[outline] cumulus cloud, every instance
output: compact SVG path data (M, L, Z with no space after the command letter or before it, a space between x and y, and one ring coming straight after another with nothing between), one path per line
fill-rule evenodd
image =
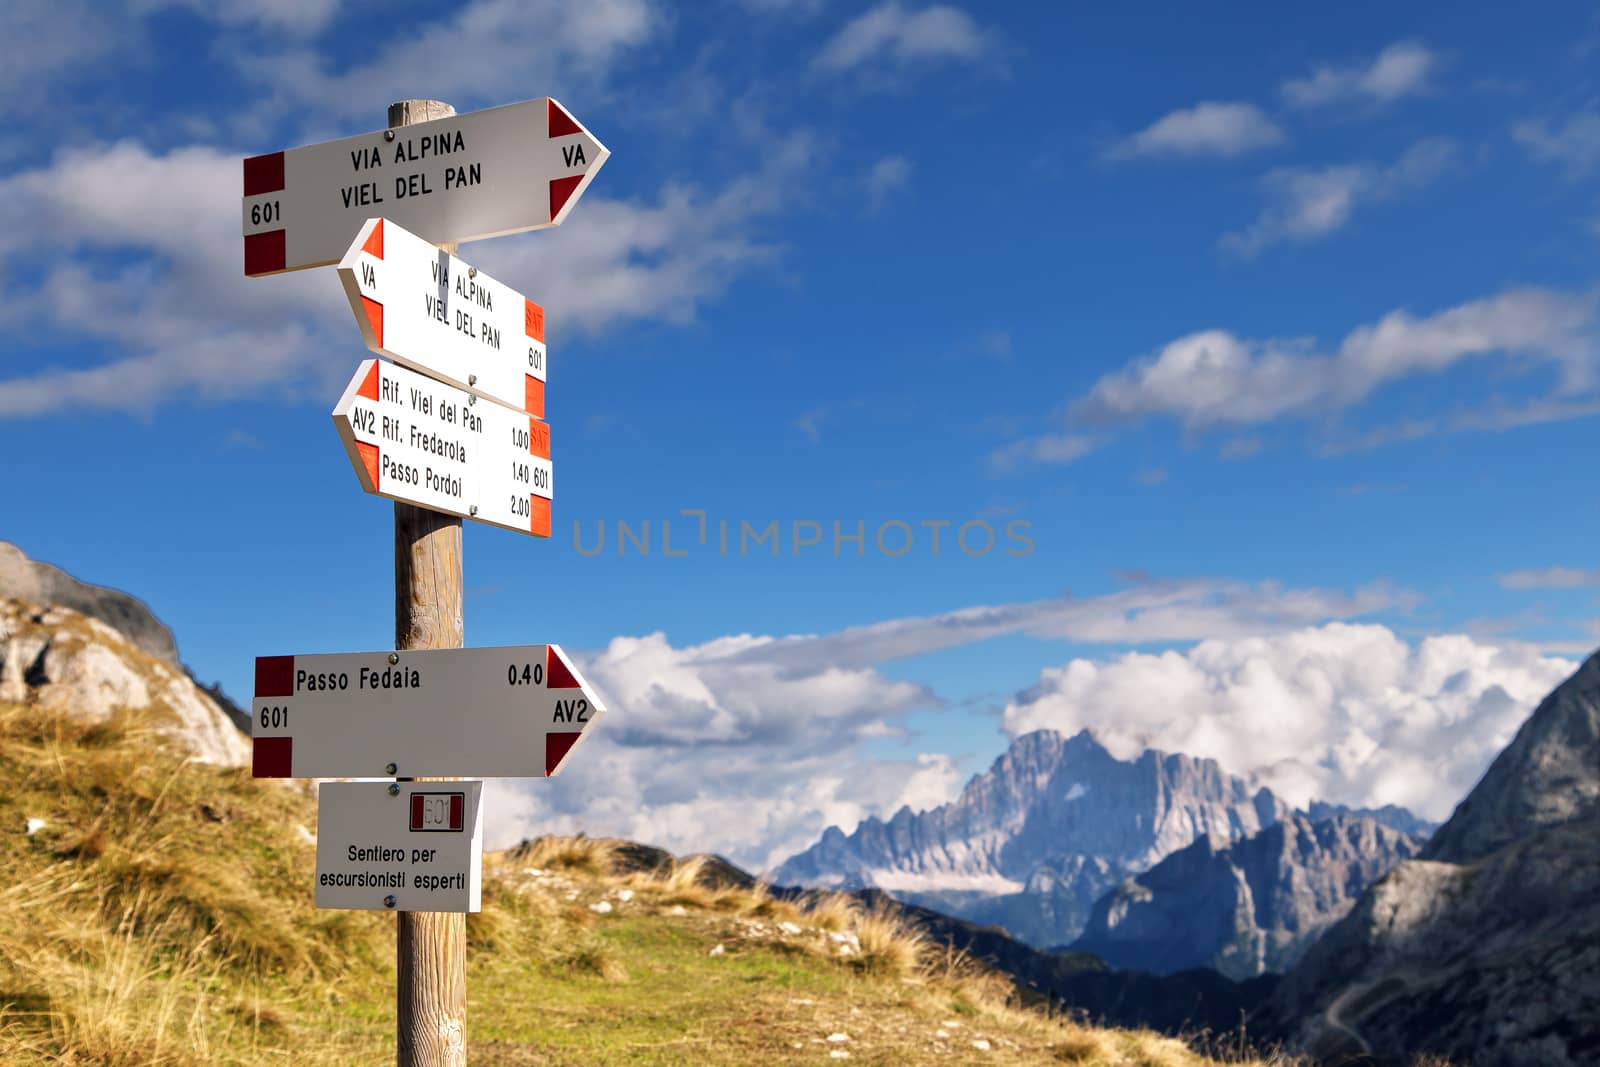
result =
M897 619L832 633L781 637L736 635L686 647L673 646L662 634L617 638L601 651L576 654L580 667L605 700L609 712L581 754L557 780L490 783L493 799L486 831L491 848L541 833L582 831L631 837L678 851L715 850L753 869L764 869L810 844L828 824L851 830L866 815L886 816L904 804L921 811L954 798L964 779L949 755L915 750L900 759L874 758L864 746L883 738L908 736L906 713L941 706L941 698L923 687L883 676L878 665L1008 633L1091 642L1122 643L1272 632L1403 604L1406 596L1380 587L1349 593L1191 580L1151 582L1103 596L975 607L928 617Z
M1117 143L1108 154L1113 158L1144 156L1233 156L1284 141L1284 134L1260 109L1249 103L1208 101L1169 113L1142 130Z
M93 363L45 369L0 382L0 417L37 415L65 409L111 409L143 413L176 395L217 401L272 390L335 389L354 366L333 366L325 357L330 340L348 341L351 312L329 268L258 279L244 278L238 223L240 153L201 145L157 153L133 141L66 151L48 165L0 179L0 264L13 271L25 256L34 285L17 284L0 310L0 325L49 322L65 335L102 339L106 357ZM691 320L703 302L716 298L739 273L770 261L774 249L756 238L754 225L786 205L815 151L808 135L796 134L767 146L759 167L714 189L670 184L649 200L617 201L592 192L584 197L581 225L463 246L466 259L560 309L565 334L594 333L632 319Z
M1438 373L1470 358L1500 355L1530 364L1555 364L1569 388L1587 388L1592 370L1598 294L1521 288L1421 317L1397 309L1375 323L1352 330L1332 353L1321 353L1307 339L1248 340L1223 330L1205 330L1176 339L1156 353L1101 378L1073 410L1077 417L1092 421L1136 420L1148 416L1170 416L1193 428L1261 423L1276 419L1335 413L1363 400L1384 384L1409 376Z
M884 735L908 709L937 706L937 698L921 686L885 678L870 667L763 662L759 654L773 639L738 635L680 649L657 634L614 639L604 650L579 657L582 670L607 701L607 715L582 754L557 780L501 784L488 834L491 848L539 833L567 831L623 835L678 851L715 850L759 870L803 847L827 824L854 826L864 815L909 803L922 808L947 798L958 774L947 757L927 753L898 761L863 758L861 743Z
M1250 257L1270 245L1286 241L1303 242L1320 238L1343 227L1359 207L1425 187L1446 172L1459 156L1455 144L1447 139L1433 138L1416 143L1392 164L1357 163L1315 167L1276 168L1261 179L1266 203L1257 219L1242 230L1227 234L1220 240L1225 249Z
M1370 63L1345 66L1322 65L1306 77L1288 81L1282 87L1283 96L1291 105L1307 108L1357 101L1384 104L1425 90L1429 75L1437 67L1437 59L1429 49L1417 43L1401 42L1386 47Z
M1498 576L1498 582L1504 588L1510 590L1576 589L1600 585L1600 571L1561 566L1552 566L1543 568L1518 570Z
M1411 646L1383 626L1336 623L1271 636L1212 639L1181 652L1131 653L1101 663L1081 658L1042 672L1037 682L1003 709L1003 726L1013 737L1042 727L1069 733L1088 728L1121 759L1150 747L1215 759L1232 772L1253 775L1297 806L1316 798L1354 805L1400 804L1429 819L1445 819L1544 695L1577 667L1569 660L1544 656L1521 646L1492 646L1461 635L1435 636Z
M940 4L914 11L893 0L882 3L851 20L826 43L814 62L818 68L833 71L851 70L874 64L887 64L898 68L944 60L971 61L987 57L996 47L995 39L958 8Z

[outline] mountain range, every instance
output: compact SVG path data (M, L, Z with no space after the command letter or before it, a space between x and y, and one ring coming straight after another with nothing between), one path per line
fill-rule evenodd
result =
M888 821L868 817L850 835L830 826L816 844L769 872L775 882L848 889L879 888L901 900L996 926L1037 947L1066 946L1096 952L1117 965L1162 973L1209 966L1238 979L1287 968L1324 927L1343 915L1366 885L1404 858L1416 855L1430 826L1399 807L1358 811L1321 803L1299 814L1270 791L1223 770L1215 761L1149 750L1132 760L1118 760L1086 730L1070 737L1043 730L1019 736L985 773L974 776L956 800L918 814L904 807ZM1186 927L1182 938L1171 938L1174 923Z

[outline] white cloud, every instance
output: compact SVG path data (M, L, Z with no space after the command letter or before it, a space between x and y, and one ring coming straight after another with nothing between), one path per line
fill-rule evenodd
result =
M885 737L903 736L906 712L940 706L939 698L921 686L886 678L877 664L1012 633L1091 642L1188 641L1209 633L1233 637L1304 625L1401 604L1405 597L1378 586L1352 594L1221 582L1153 582L1101 597L977 607L935 616L892 620L823 635L732 636L676 648L661 634L616 638L602 651L577 655L585 676L601 693L609 710L579 757L554 781L492 782L488 843L494 848L537 833L582 832L625 836L678 851L718 851L754 869L764 868L809 845L827 824L850 829L866 815L886 815L906 804L919 811L954 798L963 779L949 755L921 752L899 760L870 758L862 746Z
M1252 583L1205 579L1142 580L1125 589L1095 597L1065 596L1037 601L975 606L936 615L895 619L827 634L789 636L733 653L735 658L800 669L824 662L844 670L919 656L1000 636L1021 634L1040 639L1105 644L1171 643L1260 634L1413 606L1415 596L1380 582L1348 592L1315 588L1286 588L1274 582Z
M1020 440L991 451L989 458L990 467L997 472L1008 473L1027 463L1042 463L1060 465L1071 463L1093 451L1097 444L1086 436L1064 434L1046 434Z
M908 803L920 808L947 800L959 777L947 757L925 754L903 761L866 759L859 752L863 741L883 735L883 725L912 708L934 706L936 699L920 686L885 678L870 668L765 663L758 653L771 639L739 635L679 649L659 634L614 639L602 652L580 657L583 672L605 699L608 713L571 767L555 780L499 784L489 835L491 848L539 833L584 831L625 836L678 851L715 850L758 869L804 847L830 822L853 827L864 815Z
M1588 112L1570 116L1562 122L1553 122L1547 119L1530 119L1519 122L1512 129L1513 136L1538 161L1563 166L1572 176L1582 176L1593 170L1600 161L1600 113Z
M1504 589L1514 590L1575 589L1596 586L1600 586L1600 571L1560 566L1552 566L1543 568L1519 570L1500 575L1497 581Z
M328 342L350 338L349 307L330 269L318 269L262 279L245 279L237 220L240 154L195 146L158 155L133 141L63 152L49 165L0 179L0 262L17 280L0 311L0 324L15 331L47 322L62 335L99 340L104 357L86 366L51 367L0 382L0 417L41 414L64 409L111 409L142 413L175 396L226 399L269 390L336 389L353 368L326 360ZM773 146L761 167L714 190L669 185L651 202L623 202L588 193L574 221L554 231L463 246L467 260L542 297L564 335L599 332L628 319L687 321L743 271L770 261L775 251L753 235L757 222L787 205L814 152L809 137L797 134Z
M1600 413L1600 400L1591 396L1579 399L1569 399L1556 395L1513 404L1497 402L1482 408L1461 410L1439 417L1410 418L1397 423L1372 429L1350 438L1334 439L1324 444L1321 451L1326 455L1337 455L1379 447L1394 442L1415 440L1438 435L1478 431L1498 432L1519 427L1591 417ZM1571 372L1574 389L1587 384L1593 368L1574 365Z
M1499 354L1531 364L1556 364L1570 388L1588 387L1594 358L1595 318L1600 295L1522 288L1418 318L1400 309L1372 324L1351 331L1332 354L1320 354L1306 339L1245 340L1223 330L1205 330L1176 339L1156 353L1101 378L1074 410L1075 416L1092 421L1136 420L1148 416L1170 416L1195 429L1227 424L1241 425L1338 412L1362 400L1384 384L1412 375L1438 373L1466 359Z
M1443 174L1458 157L1454 143L1436 137L1416 143L1392 165L1383 166L1371 163L1340 164L1323 167L1275 168L1262 179L1267 202L1259 217L1244 230L1224 235L1221 244L1227 249L1249 257L1276 242L1314 240L1345 226L1358 206L1424 187Z
M1142 130L1122 140L1108 153L1114 158L1141 156L1234 156L1259 148L1283 142L1283 132L1255 106L1247 103L1210 101L1169 113Z
M1011 736L1046 727L1069 733L1088 727L1117 756L1128 759L1147 747L1215 759L1233 773L1252 774L1296 805L1315 798L1355 805L1400 804L1430 819L1445 819L1546 693L1575 669L1576 664L1519 647L1483 644L1463 635L1432 636L1412 647L1383 626L1334 623L1275 636L1205 640L1185 652L1131 653L1103 662L1080 659L1043 671L1037 684L1008 704L1002 718Z
M814 62L819 68L836 71L854 69L876 64L900 67L943 60L978 60L990 54L996 46L994 39L961 10L941 3L914 12L894 0L889 0L856 17L828 41Z
M1356 100L1374 103L1387 103L1424 90L1430 73L1437 67L1437 59L1431 51L1419 44L1402 42L1387 46L1370 64L1339 67L1323 65L1307 77L1288 81L1281 88L1289 104L1300 107L1316 107Z
M863 180L868 210L874 213L882 209L892 196L908 184L912 169L911 162L903 156L886 156L873 164Z
M464 110L482 103L501 103L547 93L560 97L565 88L599 86L625 53L652 40L667 22L652 0L588 0L579 4L557 0L480 0L448 9L446 18L420 24L371 51L373 57L341 71L330 70L324 54L311 45L266 51L252 45L233 58L242 73L274 90L258 111L278 118L289 106L310 109L320 119L359 118L375 129L388 102L416 98L442 99ZM539 92L529 92L529 71L538 71ZM588 121L581 106L575 105L578 121Z

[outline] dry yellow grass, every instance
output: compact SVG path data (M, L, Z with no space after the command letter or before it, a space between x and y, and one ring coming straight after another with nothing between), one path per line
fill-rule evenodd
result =
M527 843L518 850L519 858L530 867L545 869L579 871L594 875L606 875L611 872L618 845L614 840L590 838L584 835L572 836L547 835Z
M315 825L313 801L303 789L253 781L245 773L193 765L134 728L76 726L20 709L0 707L0 869L0 1063L180 1067L210 1063L324 1065L387 1061L393 1050L393 920L389 915L315 910L311 883L312 849L295 827ZM981 1063L994 1067L1050 1063L1207 1067L1217 1062L1160 1035L1099 1030L1026 1008L1005 976L927 939L888 903L865 909L851 896L821 893L801 909L759 885L735 885L704 856L641 875L613 874L616 842L552 837L486 860L483 912L468 917L469 1039L475 1062L679 1064L713 1067L814 1062L829 1055L828 1034L848 1028L855 1060L871 1063ZM34 816L47 824L35 834L20 830Z
M859 901L849 895L840 893L822 893L813 899L805 911L807 922L821 929L831 931L844 931L852 928L862 909Z
M880 901L864 912L857 913L853 926L859 945L858 966L869 973L900 978L933 974L925 966L934 948L932 942L919 930L905 921L900 909Z

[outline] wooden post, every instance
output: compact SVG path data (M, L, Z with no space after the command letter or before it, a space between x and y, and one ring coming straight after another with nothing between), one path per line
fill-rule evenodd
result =
M397 913L397 1064L401 1067L465 1067L466 956L465 915L461 913ZM398 502L394 506L395 556L395 649L460 648L464 644L463 611L462 519ZM435 100L406 100L389 105L387 123L390 128L455 115L453 106ZM454 254L455 244L441 245Z

